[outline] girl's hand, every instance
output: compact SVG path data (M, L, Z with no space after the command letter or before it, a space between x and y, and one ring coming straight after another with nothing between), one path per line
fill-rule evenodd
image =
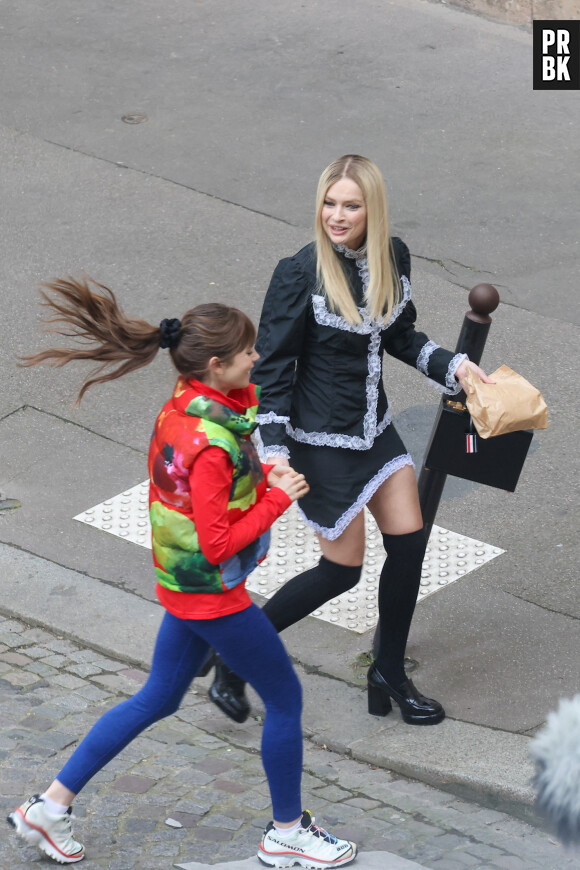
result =
M470 369L476 373L484 383L491 384L497 383L490 379L482 369L474 363L468 360L464 360L459 366L454 375L463 387L463 381L465 378L469 369Z
M303 475L290 470L289 472L281 476L275 486L283 490L288 495L292 502L306 495L310 489Z
M293 469L288 465L277 464L272 468L270 470L267 477L267 483L270 488L274 486L279 482L280 477L291 472L295 473L294 469Z

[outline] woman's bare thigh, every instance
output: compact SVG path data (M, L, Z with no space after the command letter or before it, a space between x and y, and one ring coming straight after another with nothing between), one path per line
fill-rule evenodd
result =
M368 503L368 507L375 519L382 534L399 535L413 532L423 527L423 521L420 506L417 485L413 468L409 465L400 469L390 476L380 487Z
M385 481L369 501L367 506L374 517L380 530L384 534L398 535L413 532L422 528L423 524L415 475L412 466L404 466ZM361 511L338 538L333 542L317 534L323 555L328 559L339 564L353 566L362 565L365 551L365 534L364 511Z
M324 557L333 562L349 566L358 566L363 564L365 545L365 535L364 512L362 511L354 518L341 535L335 541L330 541L319 534L317 535Z

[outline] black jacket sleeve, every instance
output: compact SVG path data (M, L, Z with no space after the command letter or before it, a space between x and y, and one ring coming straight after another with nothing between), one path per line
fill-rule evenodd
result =
M460 386L454 376L454 370L465 355L458 357L453 353L436 345L424 332L416 331L415 325L417 317L417 313L414 303L409 299L396 319L385 332L383 338L383 348L388 354L417 369L443 388L449 395L460 391ZM410 253L406 244L399 238L392 238L393 250L398 271L401 276L410 279L411 267Z
M285 425L289 418L296 365L302 350L310 301L311 283L297 259L293 257L281 260L275 270L266 295L260 319L256 348L260 355L252 374L252 380L261 387L258 421L260 425L259 433L267 453L277 453L282 451L268 448L283 448L282 453L287 451L287 438Z

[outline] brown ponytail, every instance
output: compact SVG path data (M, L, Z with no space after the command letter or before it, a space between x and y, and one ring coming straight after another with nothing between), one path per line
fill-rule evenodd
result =
M101 364L84 380L76 401L78 405L89 387L118 378L150 363L159 351L162 330L141 319L128 318L119 306L112 290L91 279L74 279L70 277L41 285L52 294L42 290L43 304L55 313L47 319L48 331L91 344L85 347L51 348L20 358L23 367L44 363L59 367L76 360L93 360ZM237 309L218 303L201 304L185 313L181 321L181 325L169 351L174 365L178 372L186 377L204 379L210 359L215 356L226 364L238 353L254 344L256 335L254 326L247 316ZM101 374L108 366L120 363L111 371ZM90 289L89 282L103 292L98 293Z

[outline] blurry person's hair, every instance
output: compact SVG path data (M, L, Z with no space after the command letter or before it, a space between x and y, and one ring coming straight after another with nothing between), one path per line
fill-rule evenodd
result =
M536 765L536 773L534 781L537 797L537 808L551 823L561 841L567 845L580 844L580 694L571 699L562 699L557 710L548 714L546 725L537 734L530 743L530 754Z

